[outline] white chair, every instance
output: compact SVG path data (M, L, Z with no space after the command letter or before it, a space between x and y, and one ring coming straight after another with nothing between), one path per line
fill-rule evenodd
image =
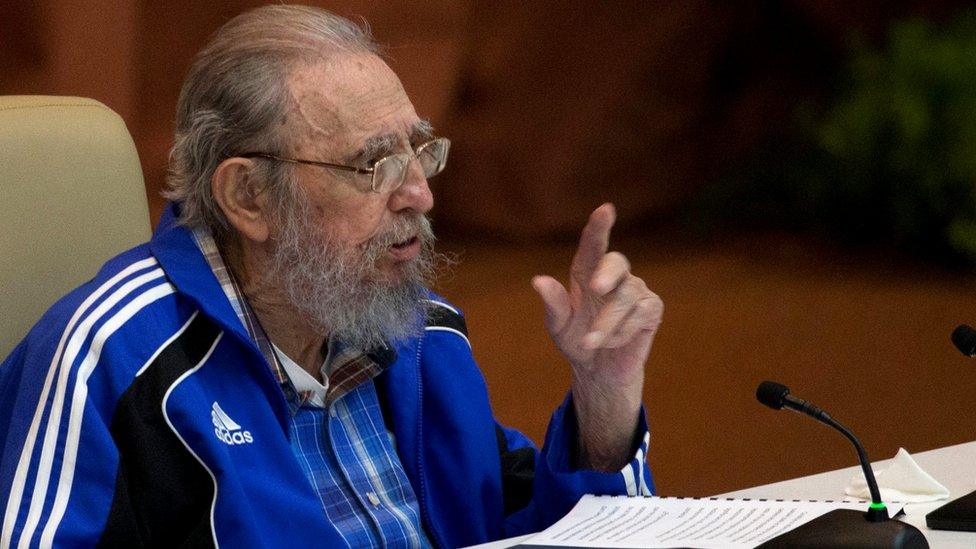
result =
M6 357L44 311L63 294L92 277L103 262L120 251L147 239L151 230L145 189L136 148L120 116L92 98L33 96L0 96L0 360Z

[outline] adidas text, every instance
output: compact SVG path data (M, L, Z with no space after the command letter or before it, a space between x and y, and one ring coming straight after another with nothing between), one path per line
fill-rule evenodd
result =
M214 432L219 439L229 445L252 443L253 441L253 437L249 431L239 431L231 432L217 428L215 428Z

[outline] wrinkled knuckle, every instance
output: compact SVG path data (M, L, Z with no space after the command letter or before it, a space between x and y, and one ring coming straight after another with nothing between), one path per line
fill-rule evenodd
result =
M655 317L655 312L653 307L646 302L642 301L637 304L634 317L636 322L640 324L645 325L653 321Z
M641 301L644 297L640 285L631 278L626 280L619 285L619 294L631 302Z
M662 300L655 295L654 305L652 310L655 320L659 321L663 316L665 308Z
M642 279L632 274L628 276L627 285L634 290L637 294L642 296L647 295L651 293Z
M613 306L613 312L618 315L621 315L630 311L634 306L634 302L631 300L617 300Z
M653 293L650 293L641 299L641 310L653 316L659 316L663 313L664 303L658 295Z

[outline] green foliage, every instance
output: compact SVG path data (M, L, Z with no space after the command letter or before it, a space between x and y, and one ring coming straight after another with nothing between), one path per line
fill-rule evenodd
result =
M743 219L795 229L824 228L851 241L887 245L925 256L976 264L976 33L976 13L965 13L947 26L916 19L892 24L885 51L877 51L860 42L853 42L845 82L835 102L825 109L799 108L791 134L763 148L724 191L725 196L712 198L733 205Z

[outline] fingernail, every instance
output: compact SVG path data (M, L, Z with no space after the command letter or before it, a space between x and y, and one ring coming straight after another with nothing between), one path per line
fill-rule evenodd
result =
M596 348L603 340L604 336L603 332L598 331L594 331L586 335L584 341L585 346L589 348Z

